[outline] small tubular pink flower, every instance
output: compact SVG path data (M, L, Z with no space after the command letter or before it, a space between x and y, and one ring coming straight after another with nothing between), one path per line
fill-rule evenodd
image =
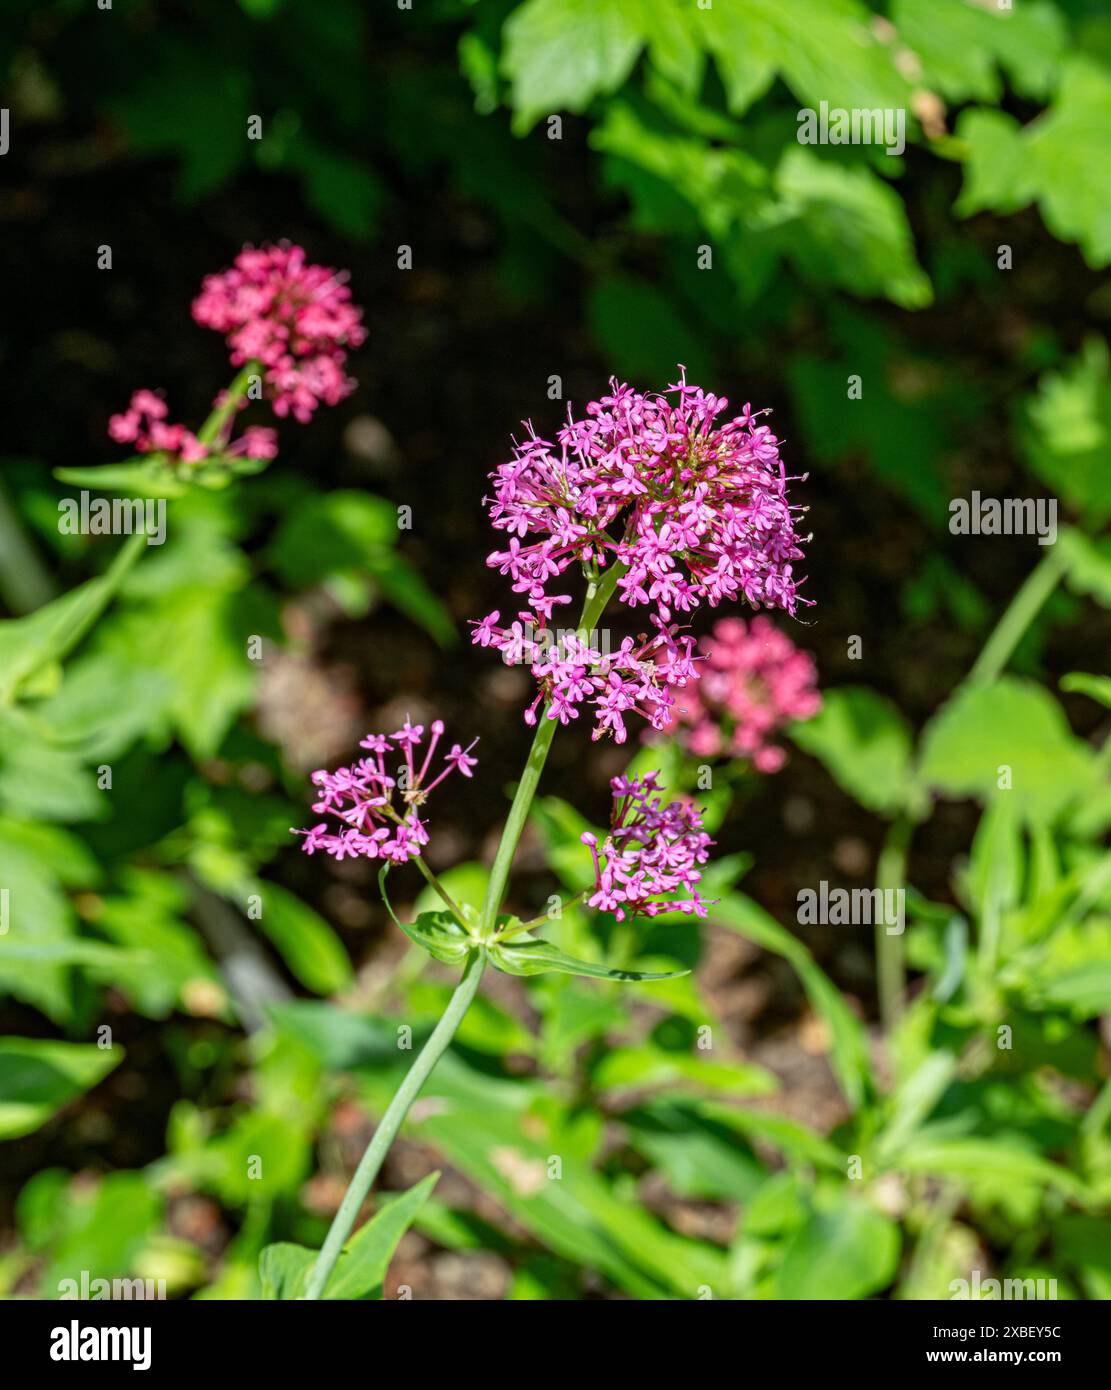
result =
M642 779L619 777L612 779L613 803L610 832L599 847L596 836L585 832L580 839L590 848L594 864L595 886L588 905L614 914L618 920L634 915L653 916L676 910L701 917L706 915L706 906L696 890L713 841L702 828L701 810L685 799L664 804L659 794L658 773L649 773ZM673 894L686 889L691 896L660 900L659 895Z
M290 414L306 424L319 404L336 405L350 393L355 384L343 371L348 349L359 346L365 339L361 310L351 304L345 273L307 262L303 247L285 244L243 248L230 269L206 277L191 310L196 322L224 334L234 366L239 367L254 359L262 364L264 381L275 412L280 418Z
M302 850L310 855L321 849L338 860L358 856L400 864L419 856L428 839L427 827L418 812L433 789L454 769L469 777L478 759L468 756L477 739L463 751L457 743L444 760L445 766L431 782L426 781L431 762L445 726L438 720L431 723L429 743L418 766L419 751L424 739L424 726L412 726L407 718L403 728L388 737L371 733L359 743L371 755L332 772L318 770L311 775L319 797L312 807L315 813L329 815L339 824L334 828L325 820L308 829L295 829L290 832L303 836ZM403 749L404 764L390 771L386 768L386 755Z
M108 435L116 442L132 444L138 454L159 454L177 464L199 464L214 453L269 461L277 455L277 434L272 428L254 426L246 428L240 437L229 443L224 442L224 436L215 442L211 450L182 424L167 422L168 408L164 400L148 389L133 392L127 411L109 417Z
M182 424L167 423L168 408L164 400L151 391L142 389L133 393L127 411L112 416L109 421L108 434L115 442L133 444L137 453L159 453L181 463L198 463L208 456L208 449Z
M697 757L729 755L749 758L757 770L768 774L780 770L787 756L772 740L787 723L812 717L820 710L822 701L816 685L817 671L814 661L762 615L747 623L741 618L722 618L699 644L702 662L699 681L691 684L668 710L664 731L675 736L686 750Z
M506 660L529 660L542 688L526 714L526 722L535 723L538 704L547 703L547 717L567 722L585 699L595 706L595 736L625 737L624 714L630 710L664 721L672 693L695 676L690 639L676 639L675 617L684 618L702 605L743 600L755 607L780 607L793 614L799 601L792 565L803 556L777 439L746 404L740 416L718 423L729 402L688 384L680 367L680 381L662 394L637 392L613 379L610 394L588 404L583 420L569 415L553 446L531 428L511 460L494 470L490 517L495 528L509 533L508 548L491 553L486 563L506 575L527 606L510 627L496 627L497 613L475 625L474 642L499 649ZM624 568L616 584L619 597L628 607L648 606L655 631L601 666L584 647L536 663L534 633L547 631L555 605L570 602L569 595L548 591L572 565L597 573L616 562Z

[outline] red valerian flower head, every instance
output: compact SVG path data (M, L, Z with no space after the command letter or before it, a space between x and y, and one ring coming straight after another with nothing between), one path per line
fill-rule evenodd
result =
M634 915L654 916L673 910L705 917L707 907L696 890L701 878L701 866L707 862L713 841L702 828L702 811L685 799L664 803L659 795L658 773L649 773L643 778L616 777L610 781L613 797L610 830L600 846L595 835L586 831L580 838L590 849L594 861L595 885L587 903L596 909L613 913L619 921ZM660 900L659 895L673 894L681 889L687 889L691 896Z
M303 836L302 850L310 855L320 849L339 860L349 857L363 857L401 864L419 856L428 841L427 827L419 812L430 793L454 770L469 778L478 760L469 755L477 739L464 750L456 743L444 758L445 765L431 781L427 780L432 759L445 728L440 720L432 721L428 745L421 759L419 751L424 741L424 725L412 725L407 717L402 728L388 737L371 733L359 743L370 755L350 766L313 772L312 779L320 798L311 806L316 813L330 815L338 826L323 821L308 829L294 829L291 833ZM402 751L405 763L392 771L386 768L386 755Z
M817 669L811 656L796 646L762 614L747 623L742 618L722 618L699 644L701 656L700 679L690 684L670 709L664 732L671 734L695 757L735 756L748 758L759 772L770 773L780 770L787 756L772 740L789 722L811 718L821 709L822 699L816 685Z
M225 335L234 367L256 359L262 365L264 385L278 417L289 415L306 424L319 404L335 405L350 393L355 384L343 371L348 349L359 346L366 339L361 310L351 304L346 273L308 262L303 247L285 243L258 248L244 247L229 270L207 276L192 307L194 320Z
M734 418L722 419L729 402L688 383L681 367L679 381L664 393L641 393L612 379L610 394L588 404L584 418L569 417L553 445L531 429L510 460L493 471L492 525L509 534L508 549L490 554L487 563L507 576L525 606L512 624L497 626L497 612L475 625L474 641L531 661L549 717L566 722L584 701L596 707L595 735L625 736L621 714L634 709L662 728L676 689L696 675L691 639L677 638L678 624L701 606L736 601L794 612L800 601L793 566L803 553L778 441L748 405ZM536 632L547 632L555 609L572 598L551 588L573 564L595 575L619 563L618 595L629 608L648 607L653 631L602 666L581 660L582 650L564 650L559 661L536 662ZM535 721L536 704L525 716Z

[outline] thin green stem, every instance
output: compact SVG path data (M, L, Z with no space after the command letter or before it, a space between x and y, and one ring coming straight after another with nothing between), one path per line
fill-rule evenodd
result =
M481 935L488 938L492 933L504 894L511 866L557 726L557 721L547 718L546 709L540 713L537 729L525 768L517 787L494 860L481 914ZM619 578L627 567L614 560L600 578L594 578L589 583L578 626L589 633L600 618Z
M905 952L903 932L891 933L885 911L877 911L874 925L877 977L881 1021L885 1033L889 1033L901 1016L905 989ZM887 891L905 889L908 856L914 825L910 817L904 814L898 817L890 826L877 862L876 887L886 896Z
M201 444L210 445L220 440L225 428L233 417L249 388L250 378L260 373L260 364L252 359L243 367L223 394L223 399L220 405L214 408L197 432L197 439Z
M1017 591L984 646L966 679L968 685L989 684L998 678L1034 619L1052 594L1064 573L1065 564L1063 554L1056 546L1051 546Z
M413 1063L379 1123L348 1187L309 1277L304 1297L308 1300L319 1300L367 1195L410 1108L438 1061L447 1048L475 996L486 962L483 952L475 952L469 957L460 981L433 1032Z
M422 875L452 913L461 927L469 931L468 923L463 911L442 885L423 859L419 854L415 860L416 864Z

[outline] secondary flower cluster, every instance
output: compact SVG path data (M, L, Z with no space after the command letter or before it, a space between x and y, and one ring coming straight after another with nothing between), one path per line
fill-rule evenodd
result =
M659 794L658 773L649 773L643 778L616 777L610 781L614 799L610 831L599 848L597 838L587 831L581 841L590 848L595 868L595 890L588 900L590 906L614 913L618 921L633 915L653 916L674 910L705 917L707 907L696 891L712 840L702 828L701 810L689 802L677 800L664 804ZM685 888L691 896L658 900L659 894L672 894Z
M264 382L277 416L291 415L306 424L319 404L336 405L355 387L343 370L348 348L360 345L366 338L359 309L351 304L345 274L307 261L303 247L283 244L243 249L230 269L206 277L191 310L196 321L225 335L233 365L239 367L253 360L262 364Z
M290 833L303 835L302 850L310 855L321 849L338 860L358 856L401 864L419 856L428 841L427 827L418 812L428 796L453 769L470 778L477 759L469 755L477 739L464 750L457 742L444 757L444 766L430 783L425 782L435 751L445 728L441 720L431 722L429 743L418 765L414 754L424 739L424 725L413 726L407 718L402 728L389 736L369 735L359 743L371 755L334 771L318 770L311 775L320 797L312 806L313 812L330 815L339 824L337 829L325 821ZM404 752L405 764L392 775L386 768L385 757L400 749Z
M492 553L486 562L508 576L527 607L518 614L519 624L545 629L557 607L572 600L551 587L575 564L596 577L610 565L619 565L618 594L628 607L649 606L656 635L641 651L657 654L657 683L682 685L692 674L689 647L677 648L673 618L728 599L795 612L799 598L792 565L802 556L777 438L746 405L740 415L718 424L729 403L688 383L682 368L679 382L663 394L638 392L612 379L610 394L588 404L585 418L569 417L553 445L528 428L528 436L493 473L492 525L510 534L508 549ZM540 669L541 698L551 700L548 717L562 719L580 699L547 670ZM611 685L624 674L618 701L629 710L645 698L643 673L611 667L602 678ZM475 641L502 649L514 643L517 624L498 628L498 612L476 625ZM656 692L655 705L667 707L671 696ZM596 737L612 728L599 720Z
M547 716L564 724L577 717L582 703L592 704L595 716L594 740L610 733L619 745L627 740L625 717L632 712L645 717L657 730L665 728L673 698L671 689L697 677L693 656L694 638L676 636L654 617L658 630L654 637L624 638L616 652L603 651L586 639L597 635L570 631L553 634L550 629L536 630L519 620L507 628L497 627L497 610L475 626L474 641L480 645L497 647L508 664L528 663L540 687L524 716L527 725L535 726L541 704L548 701Z
M202 462L211 452L185 425L167 422L168 407L162 398L150 390L138 390L132 396L126 411L110 417L108 433L115 442L133 444L137 453L159 453L181 463L191 464ZM276 432L271 428L252 426L230 445L219 443L218 452L263 460L273 459L277 452Z
M747 623L741 618L722 618L699 644L701 656L700 679L692 684L669 711L665 731L674 735L689 752L701 758L729 754L750 758L757 771L771 773L781 769L787 754L771 741L787 722L810 718L821 709L821 697L816 687L817 673L814 661L762 615Z

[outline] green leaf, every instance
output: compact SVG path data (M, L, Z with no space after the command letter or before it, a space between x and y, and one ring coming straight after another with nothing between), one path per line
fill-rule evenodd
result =
M257 881L243 886L248 890L243 896L258 895L263 900L258 926L274 945L293 974L310 990L321 995L330 995L348 987L353 981L353 970L343 944L327 922L314 910L288 890L275 883Z
M440 1172L433 1172L403 1194L395 1197L346 1243L322 1296L326 1299L366 1299L379 1298L388 1267L399 1242L430 1195L440 1176Z
M911 796L911 730L892 701L867 688L850 686L823 691L823 708L811 719L792 728L791 735L798 746L821 761L841 788L869 809L890 817L906 806Z
M583 112L597 94L614 92L627 78L643 45L639 0L528 0L513 11L504 27L503 70L511 82L515 132L525 134L540 117L564 110Z
M957 128L969 168L958 211L966 215L984 208L1009 214L1036 199L1046 226L1057 239L1078 243L1089 265L1097 270L1111 262L1111 172L1103 155L1111 140L1111 74L1087 56L1071 55L1062 63L1060 83L1052 104L1046 112L1018 133L1009 117L993 112L965 112Z
M48 1040L33 1040L16 1037L1 1037L0 1042L0 1140L9 1140L33 1132L66 1105L97 1084L122 1061L123 1049L115 1046L106 1050L97 1046Z
M528 976L550 972L557 972L613 981L638 982L671 979L690 974L688 970L661 972L643 972L611 969L566 955L550 942L524 935L507 941L493 944L487 948L491 962L504 973L520 976Z
M1018 436L1028 465L1053 493L1075 511L1082 513L1089 525L1098 529L1111 515L1111 355L1104 339L1092 337L1060 372L1048 373L1040 379L1037 392L1028 400Z
M914 52L923 65L922 84L953 101L977 100L997 104L1004 91L996 66L1008 74L1017 93L1029 97L1044 97L1050 91L1067 38L1066 22L1057 7L1042 0L1024 0L1021 5L1006 9L958 0L895 0L890 19L899 31L899 39Z
M1087 1200L1088 1190L1084 1182L1071 1171L1049 1161L998 1133L991 1138L934 1138L925 1130L899 1157L896 1165L900 1170L955 1177L971 1182L999 1183L1009 1181L1027 1182L1039 1188L1050 1187L1082 1200Z
M163 464L144 460L128 463L80 468L59 468L54 470L54 476L60 481L82 487L125 492L133 496L171 499L183 496L188 490L187 484L174 478Z
M1091 539L1072 527L1061 531L1056 542L1058 556L1064 561L1066 582L1075 592L1091 596L1104 607L1111 608L1111 541Z
M1060 706L1048 692L1034 682L1007 676L988 686L967 686L956 693L931 719L923 733L920 772L921 781L951 798L974 797L985 803L997 797L1013 798L1018 812L1031 821L1048 823L1092 787L1096 774L1092 749L1072 734ZM1005 787L1009 768L1010 788Z
M816 155L808 148L797 146L785 152L776 171L775 187L781 201L780 218L785 219L776 232L787 254L805 277L819 285L832 285L863 297L882 295L906 310L921 308L933 301L931 282L918 263L904 205L897 193L868 167L844 167Z
M832 1067L843 1092L854 1108L860 1107L873 1087L867 1041L863 1026L847 1005L842 995L817 964L804 944L784 928L755 902L740 893L731 893L711 910L711 918L788 960L798 974L813 1008L829 1029Z
M1111 677L1094 675L1080 672L1071 672L1062 677L1059 684L1062 690L1068 693L1078 693L1086 695L1111 709Z
M386 890L386 882L390 865L382 866L378 877L379 889L385 905L393 921L412 941L438 960L447 964L462 964L477 947L477 942L450 911L443 910L420 913L416 922L408 924L401 921L394 912ZM463 907L465 915L474 910Z
M265 1300L294 1300L301 1297L307 1277L316 1259L317 1251L298 1245L284 1242L268 1245L262 1251L259 1258L259 1269L262 1288L261 1297Z
M776 1280L777 1297L786 1300L849 1300L865 1298L885 1288L895 1275L900 1251L899 1227L860 1200L847 1197L832 1209L815 1211L789 1241Z

